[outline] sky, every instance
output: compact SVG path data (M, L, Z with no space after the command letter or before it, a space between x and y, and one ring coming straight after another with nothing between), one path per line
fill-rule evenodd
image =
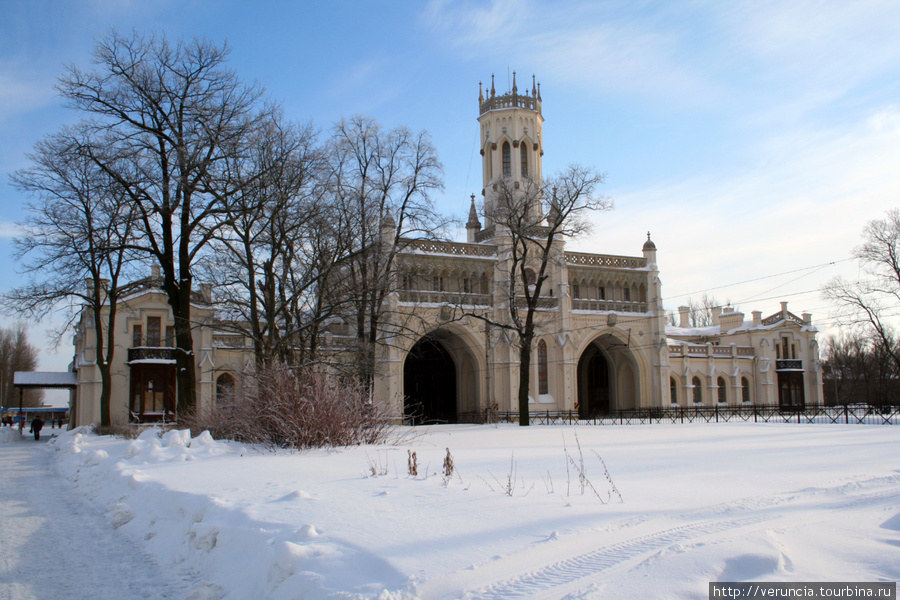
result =
M615 211L596 215L592 234L568 243L569 250L639 256L648 231L658 248L665 307L671 309L705 293L749 311L776 312L784 299L796 315L808 310L824 333L833 331L833 308L818 290L837 274L855 280L860 274L851 254L865 225L900 202L900 2L686 1L663 2L567 0L316 2L177 0L0 0L0 290L26 279L10 256L26 197L9 185L9 173L28 165L27 154L37 141L80 117L64 107L53 86L67 64L89 69L95 38L111 30L162 33L174 39L198 36L231 45L230 65L243 80L260 82L289 118L327 131L339 119L363 113L384 124L429 131L443 164L445 189L433 196L440 210L465 220L471 193L480 193L477 86L495 76L498 92L507 90L513 70L522 83L537 77L543 96L545 175L577 162L607 173L602 193L615 201ZM42 351L40 369L63 370L73 354L68 336L59 349ZM44 330L49 323L29 323L36 345L48 346ZM8 325L18 320L15 313L1 320Z

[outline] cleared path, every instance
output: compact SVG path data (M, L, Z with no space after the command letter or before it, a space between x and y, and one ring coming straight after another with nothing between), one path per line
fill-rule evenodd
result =
M52 464L52 450L47 447L45 437L38 443L29 437L20 442L0 443L0 600L108 600L119 600L153 598L180 600L190 597L190 582L179 574L167 572L123 534L115 530L99 509L71 491L68 484L59 477Z

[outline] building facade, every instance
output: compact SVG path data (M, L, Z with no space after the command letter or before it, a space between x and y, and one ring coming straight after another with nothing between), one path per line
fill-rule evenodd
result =
M678 325L667 325L655 245L648 233L639 254L624 256L566 251L564 238L553 244L547 279L537 310L537 328L529 386L531 411L576 411L584 417L622 410L704 405L778 405L789 408L822 403L822 385L815 328L810 314L794 315L783 302L779 311L765 317L755 310L750 319L729 307L713 310L711 326L689 328L687 309L680 309ZM452 422L483 418L493 412L517 412L519 373L517 340L505 329L490 325L508 318L510 237L494 219L500 189L518 189L542 177L543 139L542 99L538 83L520 95L514 78L511 92L497 95L495 88L479 92L479 137L482 157L484 220L481 224L472 196L466 242L407 240L397 258L396 278L386 312L390 316L379 337L374 399L393 416L408 422ZM112 415L118 421L174 417L174 359L171 346L172 317L154 271L142 290L124 300L117 322ZM253 362L251 348L241 336L216 328L208 288L197 297L195 347L201 408L228 400ZM85 315L75 328L76 370L79 384L71 421L81 424L99 421L99 373L95 366L93 328ZM328 333L327 346L339 350L342 336L353 337L346 324Z

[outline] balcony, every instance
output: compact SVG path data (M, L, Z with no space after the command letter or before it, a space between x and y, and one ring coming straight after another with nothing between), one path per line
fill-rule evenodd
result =
M802 371L803 369L802 360L776 360L776 371Z
M176 349L171 347L133 347L128 349L128 363L175 363L175 355Z

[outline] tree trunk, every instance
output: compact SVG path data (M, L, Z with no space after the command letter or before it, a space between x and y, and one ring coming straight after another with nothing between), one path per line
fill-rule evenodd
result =
M520 362L519 385L518 395L519 413L519 422L520 426L530 426L529 407L529 394L531 350L532 335L523 336L520 341Z

